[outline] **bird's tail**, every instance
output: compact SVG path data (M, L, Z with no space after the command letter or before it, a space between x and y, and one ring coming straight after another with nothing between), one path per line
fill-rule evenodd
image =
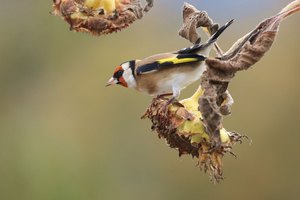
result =
M179 51L176 52L180 54L193 53L202 54L207 56L209 53L213 45L212 44L216 42L218 38L225 30L228 27L232 24L234 20L231 20L228 22L223 26L216 31L208 40L208 41L203 44L197 44L193 46L179 50Z
M210 44L215 42L218 38L225 30L226 28L230 26L233 22L234 21L233 19L231 20L224 25L215 32L209 39L206 43L206 44Z
M214 43L216 42L218 38L226 29L228 27L232 24L234 20L231 20L217 30L205 43L200 46L203 46L199 48L197 52L198 53L202 54L206 56L208 56L212 48Z

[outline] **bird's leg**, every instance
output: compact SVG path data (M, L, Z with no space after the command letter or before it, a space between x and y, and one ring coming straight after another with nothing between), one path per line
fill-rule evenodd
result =
M168 100L166 104L167 106L171 104L176 101L177 101L175 97L174 96Z
M176 85L172 87L173 95L174 96L170 99L169 100L169 104L173 103L174 104L180 107L185 107L177 100L180 95L181 90L179 86L178 88Z
M173 97L169 99L168 100L164 106L162 107L162 111L165 113L167 113L168 109L168 106L173 103L176 102L178 105L179 103L181 107L182 106L177 100L177 99L180 95L180 88L179 88L175 86L172 87L172 92L174 93L165 94L163 94L169 96L171 94L173 95Z
M166 94L161 94L157 95L157 97L155 98L159 99L163 99L168 96L172 96L174 94L172 93L164 93Z
M168 110L169 109L167 109L169 105L173 102L175 98L174 99L173 93L164 93L166 94L161 94L157 95L156 99L157 98L158 99L167 100L167 102L162 105L161 110L160 108L161 113L166 114L167 114ZM167 96L173 96L173 97L169 99L165 97L169 97Z
M165 102L164 103L161 107L159 113L160 111L160 115L166 116L168 113L169 108L168 110L169 106L169 105L173 103L175 99L174 95L173 97L169 99Z

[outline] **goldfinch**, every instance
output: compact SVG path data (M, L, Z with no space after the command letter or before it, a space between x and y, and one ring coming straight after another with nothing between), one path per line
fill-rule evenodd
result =
M206 68L205 61L218 37L219 37L228 26L232 24L233 20L231 20L219 29L209 38L207 42L203 44L199 44L173 52L154 55L141 60L133 60L123 63L115 69L112 77L108 81L106 85L107 86L118 84L129 88L133 88L141 92L152 96L155 95L165 95L169 93L173 95L172 101L179 97L181 90L199 79Z

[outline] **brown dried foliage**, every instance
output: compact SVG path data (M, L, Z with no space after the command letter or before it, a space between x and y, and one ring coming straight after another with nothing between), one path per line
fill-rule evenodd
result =
M221 105L223 101L227 99L228 95L227 89L230 82L237 72L243 70L247 70L262 58L271 47L275 39L279 29L280 22L286 17L300 9L300 4L297 7L280 13L263 21L252 31L235 43L226 54L218 58L208 58L206 61L207 65L207 69L201 78L201 86L205 91L203 95L199 100L199 110L202 114L203 118L203 122L206 128L206 130L213 138L213 140L218 140L217 136L218 136L222 123L224 112L222 112L224 106ZM230 110L230 105L226 105L228 110Z
M201 38L197 31L197 28L202 27L207 28L208 32L213 33L218 30L218 24L214 23L212 19L208 16L207 12L203 11L199 11L193 6L189 4L185 3L183 9L183 25L179 31L179 35L188 40L193 44L197 44L201 42Z
M202 115L201 119L205 128L205 132L209 135L209 140L203 139L200 143L192 144L189 135L182 134L177 128L179 124L188 119L184 117L190 111L181 106L175 113L174 111L162 112L162 109L168 100L162 99L153 99L153 101L147 110L145 117L149 118L152 122L152 130L156 131L159 137L165 138L170 147L178 150L180 155L187 154L198 158L200 168L207 172L214 181L218 182L223 179L222 164L221 159L225 153L230 152L234 144L241 141L242 136L237 133L231 132L228 133L230 139L229 143L220 145L220 131L223 127L222 124L223 116L230 114L230 108L233 101L227 89L230 82L237 72L243 70L247 70L262 58L271 47L275 39L278 32L280 23L288 16L300 10L300 0L296 0L287 6L278 14L261 22L255 29L240 39L224 54L220 48L216 46L219 57L206 59L207 69L202 76L200 85L204 91L203 95L199 99L199 105L198 109ZM180 35L193 43L198 43L202 40L197 32L197 27L202 27L209 34L213 34L217 26L209 17L206 12L199 11L194 7L185 3L183 10L183 25L179 32ZM178 117L178 110L185 115Z

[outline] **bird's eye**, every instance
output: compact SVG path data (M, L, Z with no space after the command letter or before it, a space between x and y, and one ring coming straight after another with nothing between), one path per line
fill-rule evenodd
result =
M118 79L122 76L124 71L122 70L118 70L120 71L115 72L113 76L114 78Z

